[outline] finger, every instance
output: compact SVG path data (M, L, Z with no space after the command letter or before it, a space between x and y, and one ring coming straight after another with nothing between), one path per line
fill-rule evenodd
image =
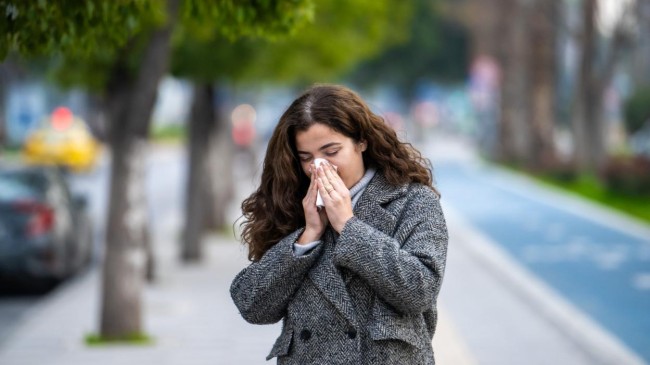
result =
M313 198L315 202L316 201L318 192L319 192L318 179L319 179L317 175L315 174L314 173L313 181L313 185L311 188L311 193L313 194Z
M311 199L310 204L316 206L317 199L319 190L317 180L315 177L313 184L312 188L311 186L310 195Z
M305 199L306 204L315 204L317 191L318 191L317 186L317 184L315 180L314 174L313 173L310 177L310 183L306 194Z
M318 180L318 189L321 194L322 198L329 198L330 194L334 190L332 186L328 182L327 183L323 177L319 177Z
M325 174L330 182L334 182L340 180L340 177L337 172L333 165L329 164L326 164L324 170L323 170Z
M321 178L326 185L331 182L327 172L328 171L328 167L325 163L318 168L318 174L319 178Z
M320 174L321 175L319 175L323 182L323 185L328 192L328 193L335 189L335 186L333 186L331 181L327 174L325 169L321 169Z
M328 164L324 170L326 176L328 181L329 181L336 190L341 190L346 189L345 185L333 166Z

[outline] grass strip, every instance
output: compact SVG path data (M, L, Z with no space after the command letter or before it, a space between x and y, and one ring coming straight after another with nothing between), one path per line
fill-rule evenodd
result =
M121 337L113 337L109 338L103 337L98 334L87 334L84 340L86 345L94 347L98 346L119 345L125 345L148 346L154 344L154 340L149 336L143 333L138 333L134 334L128 335Z

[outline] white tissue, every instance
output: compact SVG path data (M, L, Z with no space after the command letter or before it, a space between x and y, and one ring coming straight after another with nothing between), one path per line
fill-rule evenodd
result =
M319 190L317 193L316 207L324 207L324 204L321 196ZM321 158L318 158L314 159L314 164L317 169L319 167L321 163L325 162L328 160ZM313 171L313 173L316 173L316 171Z

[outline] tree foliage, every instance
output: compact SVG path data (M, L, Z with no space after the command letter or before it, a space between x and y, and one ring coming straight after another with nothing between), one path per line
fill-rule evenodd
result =
M650 123L650 86L638 90L625 102L624 109L625 124L629 133L634 133L642 129L645 125Z
M225 79L236 82L258 81L307 82L329 80L354 66L357 62L374 56L384 48L406 38L404 29L411 15L411 7L409 3L394 0L378 2L374 1L315 0L312 8L314 15L308 14L311 23L301 23L286 37L262 36L253 32L236 40L213 26L194 23L182 28L175 38L175 50L172 62L172 71L175 75L205 82Z
M133 74L141 62L142 51L153 31L166 20L165 2L156 0L126 0L114 1L90 0L82 2L50 1L22 1L0 0L0 9L6 9L7 22L0 23L0 29L4 35L0 41L0 58L11 49L24 56L52 55L54 79L63 86L82 86L99 93L105 90L118 59L126 74ZM216 49L209 43L216 39L231 46L235 40L242 37L276 39L312 22L314 10L313 0L248 0L244 1L228 0L185 0L182 4L179 24L174 30L174 40L176 44L209 44L210 59L220 59L214 52L225 48ZM196 69L196 63L189 69Z
M150 0L129 0L113 1L91 0L82 1L46 0L23 1L19 0L0 0L0 13L4 13L3 21L0 22L0 60L4 59L10 50L14 50L25 56L33 56L74 51L76 53L89 53L100 48L123 46L129 37L141 30L144 18L162 20L161 2Z
M349 76L357 83L370 86L380 83L386 83L394 85L404 90L413 90L417 83L423 80L432 80L446 82L453 82L463 80L466 74L468 58L468 38L466 32L461 26L446 18L439 8L440 1L417 0L412 3L414 8L414 14L409 28L406 32L407 40L387 49L377 57L358 65Z
M211 1L201 0L186 0L184 15L186 20L183 24L186 29L198 30L207 35L213 34L212 29L232 40L245 36L273 38L291 33L304 24L312 20L314 13L313 0L215 0ZM194 36L199 35L195 32L191 32Z
M342 0L316 0L315 10L317 14L313 23L304 27L293 36L271 43L266 43L259 48L253 60L252 66L246 76L250 80L257 80L263 77L281 81L300 82L306 83L315 81L330 80L351 69L361 61L373 58L386 48L398 43L404 42L407 38L407 27L414 10L411 3L397 0L385 1L363 0L352 1Z

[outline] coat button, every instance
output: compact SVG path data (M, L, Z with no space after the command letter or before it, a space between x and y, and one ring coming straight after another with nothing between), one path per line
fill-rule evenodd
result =
M311 337L311 333L309 330L305 329L303 329L300 333L300 339L304 342L308 341Z
M351 329L346 332L347 336L351 339L355 339L357 335L357 331L355 329Z

